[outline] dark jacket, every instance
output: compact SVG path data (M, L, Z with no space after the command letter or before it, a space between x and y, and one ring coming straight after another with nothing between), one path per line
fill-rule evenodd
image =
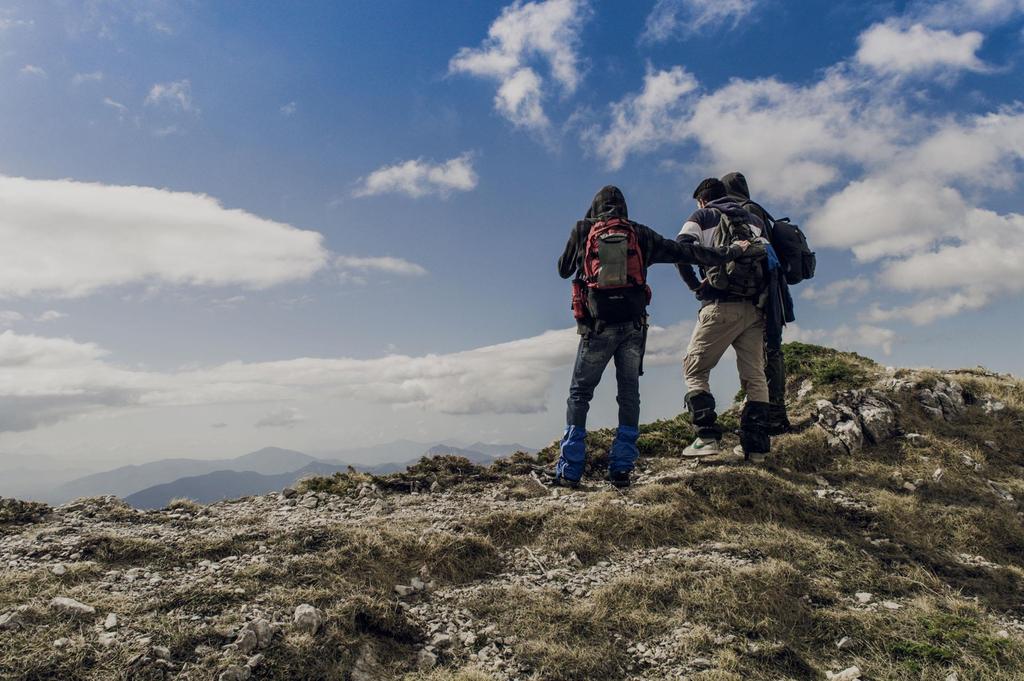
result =
M774 333L781 334L781 329L787 324L795 321L795 308L788 283L777 269L772 275L769 285L769 296L765 306L766 322L766 333L769 337ZM749 188L745 176L738 171L723 176L721 180L726 187L729 197L738 203L751 214L761 219L767 229L766 236L771 240L771 230L774 224L774 218L761 206L750 198Z
M764 225L761 220L742 208L733 198L724 197L710 202L703 208L698 209L687 218L686 222L694 222L703 230L710 230L716 228L720 219L720 213L724 213L734 218L747 222L765 231ZM691 290L698 294L698 299L706 302L711 300L726 299L727 295L705 286L701 287L702 277L697 274L689 263L679 262L677 267L681 276ZM677 243L684 244L692 244L697 242L697 237L689 234L680 233L676 238ZM703 265L707 263L697 263Z
M687 263L707 265L720 265L735 259L742 251L736 246L729 248L707 248L691 242L681 243L666 239L650 228L630 220L636 232L638 244L642 253L645 270L652 264L663 263ZM615 186L606 186L597 193L584 219L577 222L571 232L564 251L558 261L558 272L563 279L577 275L582 276L584 250L591 227L599 221L616 217L628 220L628 209L622 192Z

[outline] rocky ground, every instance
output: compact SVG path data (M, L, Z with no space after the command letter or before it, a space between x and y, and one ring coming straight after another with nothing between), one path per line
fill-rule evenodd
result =
M980 370L946 373L886 369L857 356L796 344L789 347L792 407L801 431L778 439L771 460L756 466L727 455L697 463L677 457L693 432L685 417L643 426L639 475L631 490L615 490L600 480L611 432L591 433L590 477L581 490L550 489L541 479L556 450L512 457L485 469L451 457L425 461L407 472L378 478L356 473L307 481L296 490L204 506L183 501L159 511L135 511L114 498L84 499L57 508L0 500L0 677L8 679L336 679L368 680L654 679L1024 679L1024 478L1024 385Z

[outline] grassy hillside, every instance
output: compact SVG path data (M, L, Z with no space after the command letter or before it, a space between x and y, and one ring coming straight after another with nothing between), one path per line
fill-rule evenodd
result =
M639 475L634 488L621 493L600 481L612 432L591 432L588 477L580 491L550 490L536 476L558 453L554 446L483 467L451 456L424 461L405 472L378 477L351 473L307 480L295 491L205 506L181 503L160 511L135 511L112 499L84 500L40 514L40 508L7 502L0 511L0 677L23 679L393 679L435 681L633 679L819 679L847 669L848 679L1024 679L1024 470L1024 383L980 370L953 372L887 370L866 358L808 345L788 345L792 417L802 430L775 440L775 456L762 466L723 457L698 463L677 458L694 431L685 416L643 426ZM96 610L69 615L53 598L71 597Z

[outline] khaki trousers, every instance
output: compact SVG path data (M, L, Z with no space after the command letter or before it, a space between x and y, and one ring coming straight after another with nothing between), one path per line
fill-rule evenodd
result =
M684 374L688 392L711 392L709 381L710 373L730 345L735 349L741 385L750 402L769 402L769 394L765 374L764 313L749 302L716 302L702 307L683 364Z

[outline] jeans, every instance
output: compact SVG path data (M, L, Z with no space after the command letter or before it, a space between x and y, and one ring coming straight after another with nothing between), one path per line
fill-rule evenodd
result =
M639 375L641 360L643 353L643 332L638 323L629 322L622 324L608 325L599 332L591 331L580 339L567 405L567 425L585 428L589 406L596 388L609 361L613 359L616 367L618 414L619 426L638 427L640 412Z

